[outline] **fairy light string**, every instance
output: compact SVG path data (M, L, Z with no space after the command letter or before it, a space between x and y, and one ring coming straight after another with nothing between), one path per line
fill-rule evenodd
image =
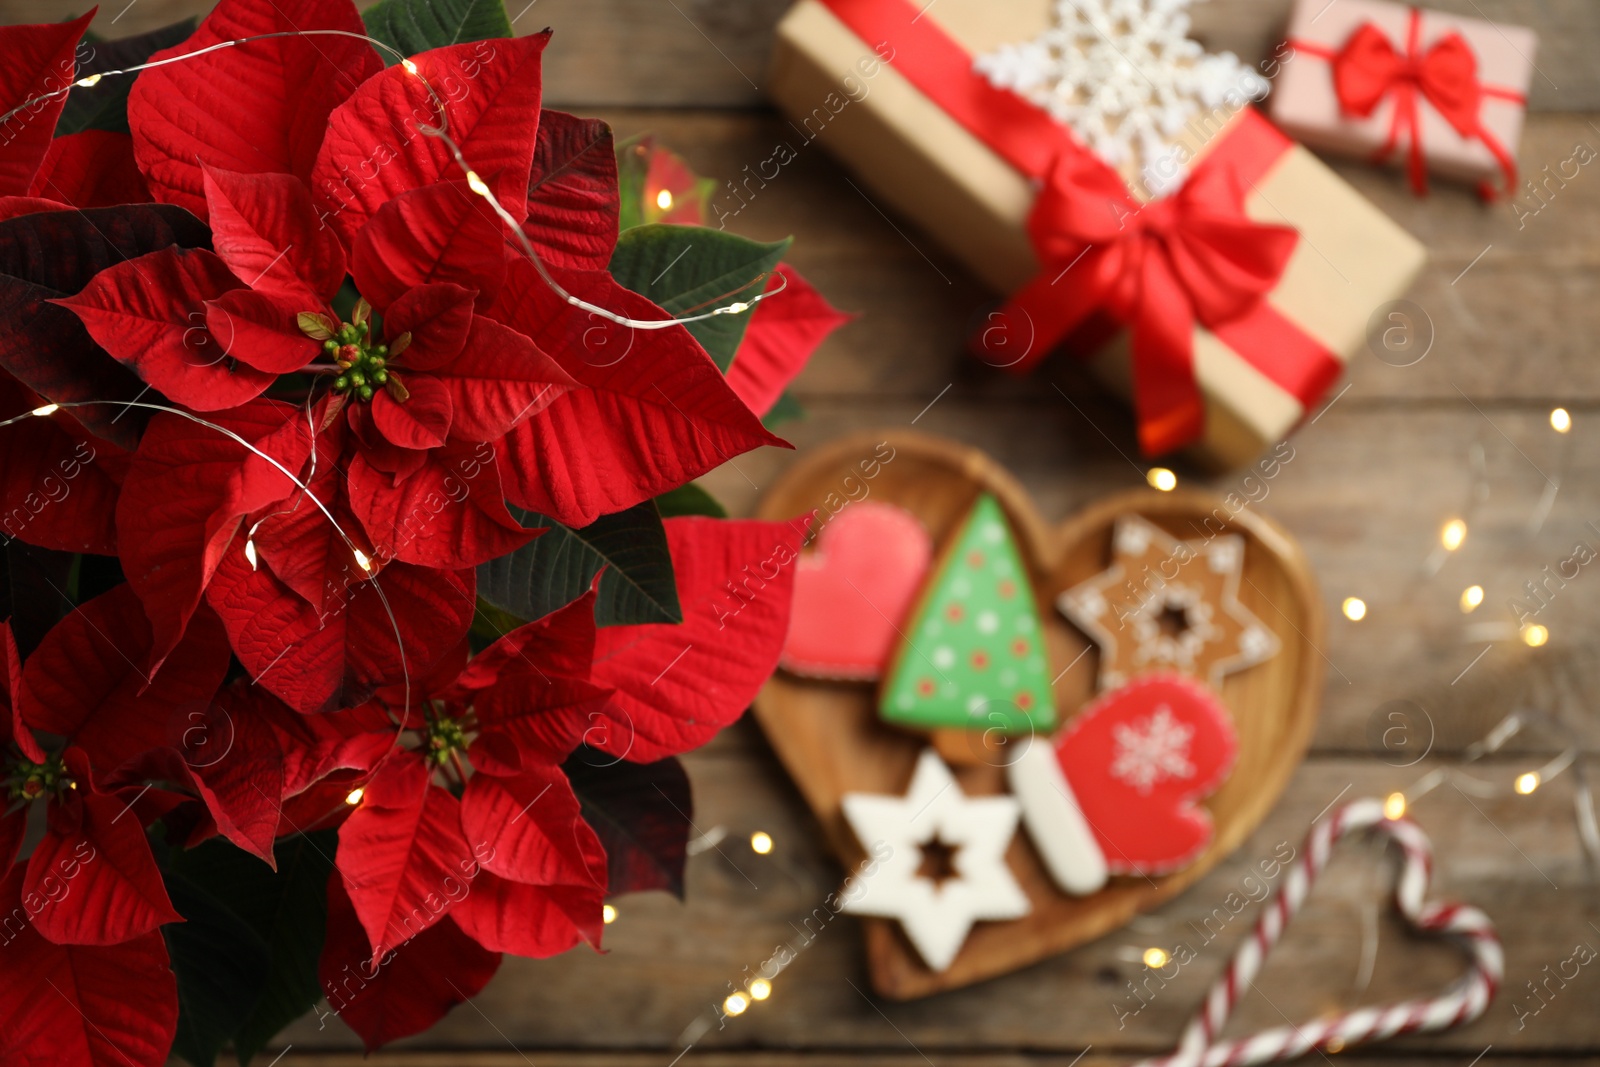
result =
M174 414L230 439L275 468L317 507L352 554L357 565L366 573L390 623L395 636L404 687L404 701L401 721L397 724L396 739L408 728L412 700L411 681L403 634L396 615L373 569L372 562L333 515L326 503L312 491L308 481L302 481L276 458L253 444L234 431L179 407L144 401L85 400L47 403L24 413L0 421L0 430L32 418L49 418L59 411L86 407L116 405ZM247 539L244 553L254 569L256 564L253 542ZM311 448L314 462L316 440L313 432Z
M338 37L362 41L396 60L427 92L438 120L434 126L418 122L418 131L441 142L464 174L470 191L482 198L514 236L517 249L532 263L542 283L568 305L629 329L656 330L746 312L765 299L785 291L788 281L780 274L778 287L691 315L646 320L623 315L572 294L554 278L519 223L469 163L448 130L448 113L442 98L412 59L385 42L366 34L335 29L275 31L228 40L166 58L84 76L59 89L26 99L0 116L0 126L25 111L77 89L91 89L107 78L131 75L256 42L283 38ZM292 506L256 520L247 533L243 552L253 569L258 563L253 536L265 520L293 511L304 498L312 501L350 551L358 567L368 575L395 632L405 687L405 712L399 729L405 730L411 704L411 682L401 629L370 560L310 487L317 460L317 433L308 418L311 436L311 471L303 482L277 460L233 431L179 408L146 402L94 401L50 403L0 423L0 429L31 417L48 417L61 409L116 403L175 414L229 438L272 465L296 486L300 495ZM1511 788L1520 795L1528 795L1569 768L1576 768L1579 836L1596 867L1600 870L1600 830L1596 824L1592 797L1574 746L1569 746L1541 767L1517 776ZM1481 444L1472 453L1473 482L1462 518L1453 518L1441 529L1441 543L1423 564L1422 577L1433 577L1466 539L1469 519L1487 497L1488 486ZM1503 788L1446 767L1428 773L1405 791L1391 794L1386 807L1399 818L1410 804L1447 781L1479 797L1503 795ZM1527 713L1515 712L1466 752L1468 761L1495 750L1522 728ZM1559 483L1550 481L1528 525L1537 534L1552 507ZM1549 425L1567 442L1573 420L1564 408L1553 409ZM1472 612L1483 600L1482 586L1470 586L1462 593L1462 612ZM1366 604L1353 596L1342 603L1345 616L1357 621L1366 614ZM1525 643L1535 647L1548 641L1548 629L1537 625L1522 632ZM766 272L747 285L712 300L734 297L752 286L767 284L772 275ZM359 788L350 794L359 801Z
M449 116L443 99L413 60L385 42L363 33L334 29L274 31L227 40L164 58L83 76L58 89L28 98L0 116L0 127L22 113L77 89L91 89L106 79L127 76L257 42L290 38L337 37L363 41L391 58L426 91L438 120L433 125L417 122L416 130L443 143L465 176L470 190L482 198L515 237L517 250L531 262L542 283L567 304L627 329L656 330L747 312L758 303L787 289L787 279L779 273L776 287L765 289L775 272L765 272L745 285L714 298L709 303L737 296L752 287L761 287L755 294L694 314L656 319L640 319L618 313L568 292L552 275L521 226L472 167L449 131ZM400 735L408 728L412 703L411 677L401 626L374 569L373 560L361 549L309 485L316 475L318 436L307 396L306 412L311 443L310 467L304 482L276 459L233 431L178 407L147 402L96 400L50 403L0 422L0 429L33 417L49 417L59 410L112 404L174 414L232 440L282 473L299 490L294 504L258 519L247 531L243 551L253 570L259 565L254 535L266 520L295 511L303 500L310 500L334 530L372 586L395 634L404 688L404 705L400 721L396 725L395 744L382 759L397 751ZM346 802L358 804L363 790L356 788Z
M1523 706L1506 715L1478 739L1463 748L1460 763L1468 766L1502 750L1513 738L1526 731L1539 730L1559 737L1562 748L1540 764L1485 778L1454 765L1434 767L1405 787L1391 792L1382 802L1382 816L1391 821L1404 819L1419 800L1447 784L1478 800L1530 797L1562 775L1571 773L1576 834L1593 879L1600 882L1600 820L1581 741L1571 726L1556 714ZM1465 546L1490 497L1491 486L1486 451L1481 441L1475 441L1467 454L1468 482L1460 510L1439 523L1434 546L1422 560L1399 600L1409 602L1443 571L1447 562ZM1573 415L1563 406L1550 409L1547 426L1557 435L1556 462L1550 475L1540 470L1545 485L1524 526L1529 537L1539 534L1552 511L1572 449ZM1359 992L1369 987L1374 971L1379 939L1377 893L1360 897L1360 954L1351 988ZM1550 642L1549 628L1535 621L1518 628L1507 621L1470 626L1464 639L1515 640L1536 649ZM1158 971L1171 959L1164 948L1128 945L1122 949L1124 959ZM1475 582L1462 589L1456 601L1462 615L1471 615L1487 601L1485 586ZM1339 605L1340 613L1353 624L1367 619L1370 606L1359 596L1346 596ZM1160 481L1170 472L1153 467L1146 476L1153 488L1171 488Z
M786 291L787 279L777 272L778 286L696 314L655 319L640 319L623 315L571 293L554 278L519 223L467 161L457 142L449 135L448 114L443 100L413 60L385 42L359 32L330 29L273 32L228 40L188 52L124 68L87 75L62 88L30 98L0 116L0 127L23 111L67 93L76 88L91 88L105 78L128 75L196 58L228 48L271 39L329 36L360 40L397 59L398 65L426 89L439 120L435 126L417 122L416 130L443 143L464 174L470 190L482 198L515 236L518 249L533 265L543 284L569 305L631 330L657 330L750 311L759 302ZM745 285L711 299L720 300L770 282L776 272L764 272Z
M1582 746L1570 727L1554 715L1522 707L1506 715L1479 739L1466 747L1463 762L1471 763L1498 751L1528 726L1538 726L1561 737L1564 748L1536 768L1515 773L1508 781L1488 781L1454 767L1434 768L1407 788L1389 795L1385 812L1391 819L1403 816L1411 804L1446 783L1472 796L1487 799L1529 795L1570 769L1574 777L1574 809L1578 838L1594 874L1600 878L1600 827L1597 823L1594 798L1582 761ZM1417 585L1439 575L1448 559L1466 543L1471 526L1489 500L1491 487L1485 450L1481 441L1474 443L1469 453L1470 483L1462 510L1439 527L1438 544L1423 563ZM1552 511L1570 454L1573 419L1567 408L1554 407L1547 421L1557 437L1557 456L1553 476L1540 472L1545 484L1525 526L1528 536L1538 535ZM1469 626L1464 636L1494 641L1513 638L1536 650L1551 640L1548 626L1527 620L1520 626L1491 622ZM1486 601L1484 585L1474 582L1460 592L1457 605L1463 615L1471 615Z
M779 286L768 291L758 292L746 300L737 300L698 314L662 319L638 319L622 316L570 293L550 273L525 232L484 181L471 167L457 144L444 129L418 124L420 132L441 141L464 172L470 191L483 198L515 237L521 251L532 263L544 284L569 305L602 317L616 324L633 329L652 330L702 321L724 315L742 314L763 300L781 293L787 288L787 278L778 273ZM747 284L712 300L734 295L754 286L765 285L773 276L771 272L764 272Z

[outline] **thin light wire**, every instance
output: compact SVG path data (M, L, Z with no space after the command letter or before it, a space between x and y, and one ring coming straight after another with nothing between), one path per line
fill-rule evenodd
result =
M497 215L516 237L521 251L533 264L542 281L568 304L600 316L616 324L635 329L653 330L710 319L722 315L741 314L766 298L780 294L787 288L787 278L781 274L777 275L781 283L778 288L695 315L662 319L637 319L619 315L568 292L550 273L520 225L468 163L459 147L444 129L418 124L419 132L442 141L464 172L471 190L486 200ZM773 275L765 272L727 296L759 284L765 284Z
M48 417L57 410L95 406L118 405L174 414L229 438L274 467L303 492L323 514L359 564L367 558L324 503L310 488L274 457L255 446L236 432L181 408L149 402L137 401L88 400L49 403L19 415L0 421L0 430L29 418ZM362 569L369 572L369 577L395 633L405 689L403 722L409 722L411 683L403 636L398 620L370 564L362 564ZM317 440L313 433L311 447L314 455Z
M448 113L440 96L407 56L388 44L369 35L344 30L320 29L274 32L233 39L158 60L85 76L62 88L27 99L0 116L0 126L35 105L69 93L74 88L91 88L107 77L126 76L262 40L322 36L332 36L361 40L395 58L405 71L420 82L433 103L438 125L417 124L418 131L442 141L467 177L469 189L483 197L516 237L521 251L534 266L543 283L568 304L630 329L654 330L746 312L761 301L787 290L787 278L780 274L778 287L696 315L645 320L624 316L571 294L553 277L522 228L468 163L459 146L448 134ZM232 439L279 470L322 512L363 570L372 571L366 556L310 487L271 456L224 427L179 408L146 402L92 400L51 404L0 422L0 429L30 417L47 416L58 409L118 404L175 414ZM401 627L375 572L369 578L395 633L405 688L403 716L396 735L408 728L411 705L411 680ZM307 414L311 443L312 477L315 472L317 441L308 400ZM764 273L734 292L769 281L771 273Z
M192 59L214 52L262 40L297 37L324 36L336 36L362 40L395 57L404 64L406 57L396 49L386 43L366 35L350 31L331 29L308 30L278 31L224 41L192 51L128 67L92 74L76 80L63 88L30 98L0 116L0 125L37 104L65 95L75 88L91 88L105 78L127 75ZM443 104L430 85L420 77L443 115Z
M371 36L351 31L327 29L298 31L280 31L221 42L203 48L143 64L89 75L62 88L24 101L0 117L0 126L33 105L66 94L74 88L90 88L104 78L133 74L256 41L292 37L335 36L361 40L397 58L404 70L423 85L430 97L439 120L436 127L417 122L418 131L442 141L464 173L472 191L483 197L516 237L519 250L532 263L542 282L566 303L623 327L641 330L654 330L707 320L722 315L744 314L763 300L787 290L787 277L777 274L780 283L776 288L694 315L636 320L585 300L566 290L551 274L520 225L477 174L448 132L448 115L443 100L409 58L391 46ZM765 285L773 275L765 272L727 296L756 285Z
M1519 710L1508 715L1483 737L1465 749L1465 762L1472 762L1497 751L1531 721L1563 735L1567 746L1533 771L1541 787L1570 769L1575 777L1574 804L1576 825L1580 842L1594 872L1600 877L1600 829L1596 822L1594 799L1582 766L1580 747L1570 728L1558 718L1529 710ZM1440 786L1448 783L1468 794L1485 800L1517 795L1514 775L1511 786L1479 778L1454 767L1441 767L1425 773L1403 792L1407 807Z

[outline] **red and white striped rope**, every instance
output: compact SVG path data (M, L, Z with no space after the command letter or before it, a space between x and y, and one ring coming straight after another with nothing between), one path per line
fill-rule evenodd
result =
M1341 1048L1409 1033L1442 1030L1469 1022L1485 1012L1503 976L1503 950L1490 918L1477 908L1455 902L1424 902L1432 871L1432 849L1426 834L1409 818L1387 819L1379 799L1355 800L1313 826L1300 859L1287 869L1283 885L1187 1027L1175 1054L1143 1062L1136 1067L1235 1067L1292 1059L1315 1049ZM1460 938L1472 957L1471 970L1436 997L1410 1000L1384 1007L1365 1007L1331 1017L1269 1030L1245 1039L1216 1041L1241 994L1248 989L1272 948L1309 893L1312 884L1329 859L1334 843L1351 831L1370 829L1389 835L1403 850L1403 864L1394 894L1398 909L1417 930Z

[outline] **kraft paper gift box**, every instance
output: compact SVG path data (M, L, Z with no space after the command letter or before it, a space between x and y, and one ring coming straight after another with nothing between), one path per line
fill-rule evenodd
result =
M1299 0L1287 28L1293 59L1284 63L1270 99L1271 116L1287 133L1308 145L1336 153L1408 164L1416 190L1425 191L1425 173L1478 183L1486 195L1516 188L1515 164L1538 40L1533 30L1373 0ZM1408 58L1424 72L1418 81L1409 80L1403 68Z
M922 89L900 69L919 54L908 47L943 52L946 63L970 65L973 57L1033 38L1052 25L1052 7L1044 0L997 4L983 0L943 0L923 8L902 0L799 0L780 23L769 80L769 93L790 116L797 136L822 144L858 175L873 197L915 221L995 290L1013 294L1042 271L1026 226L1040 185L988 143L995 133L969 112L966 124L932 99L946 88L921 76ZM1406 292L1425 260L1421 246L1302 147L1287 143L1272 165L1252 177L1242 210L1253 223L1291 226L1300 234L1292 255L1262 304L1300 336L1285 348L1318 346L1333 373L1317 372L1292 389L1259 368L1272 352L1240 353L1202 325L1192 330L1193 373L1204 403L1204 428L1191 450L1209 465L1241 466L1292 431L1365 341L1373 312ZM1196 174L1210 153L1236 139L1233 130L1271 130L1238 93L1218 105L1198 107L1188 122L1165 138ZM1097 373L1127 396L1132 390L1130 331L1101 329L1088 358ZM995 106L1004 115L1017 95L962 82L967 72L951 66L952 79L976 100L945 98L957 111ZM1119 161L1119 172L1141 200L1147 198L1148 160Z

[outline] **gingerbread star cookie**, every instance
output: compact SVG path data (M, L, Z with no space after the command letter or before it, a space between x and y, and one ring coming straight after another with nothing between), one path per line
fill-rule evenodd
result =
M1277 653L1281 645L1277 635L1240 603L1238 596L1245 551L1244 537L1229 534L1191 541L1180 540L1136 514L1119 517L1113 531L1111 564L1106 570L1060 594L1056 607L1101 648L1099 686L1103 691L1117 688L1135 676L1154 671L1169 671L1194 677L1219 690L1224 676L1260 663Z

